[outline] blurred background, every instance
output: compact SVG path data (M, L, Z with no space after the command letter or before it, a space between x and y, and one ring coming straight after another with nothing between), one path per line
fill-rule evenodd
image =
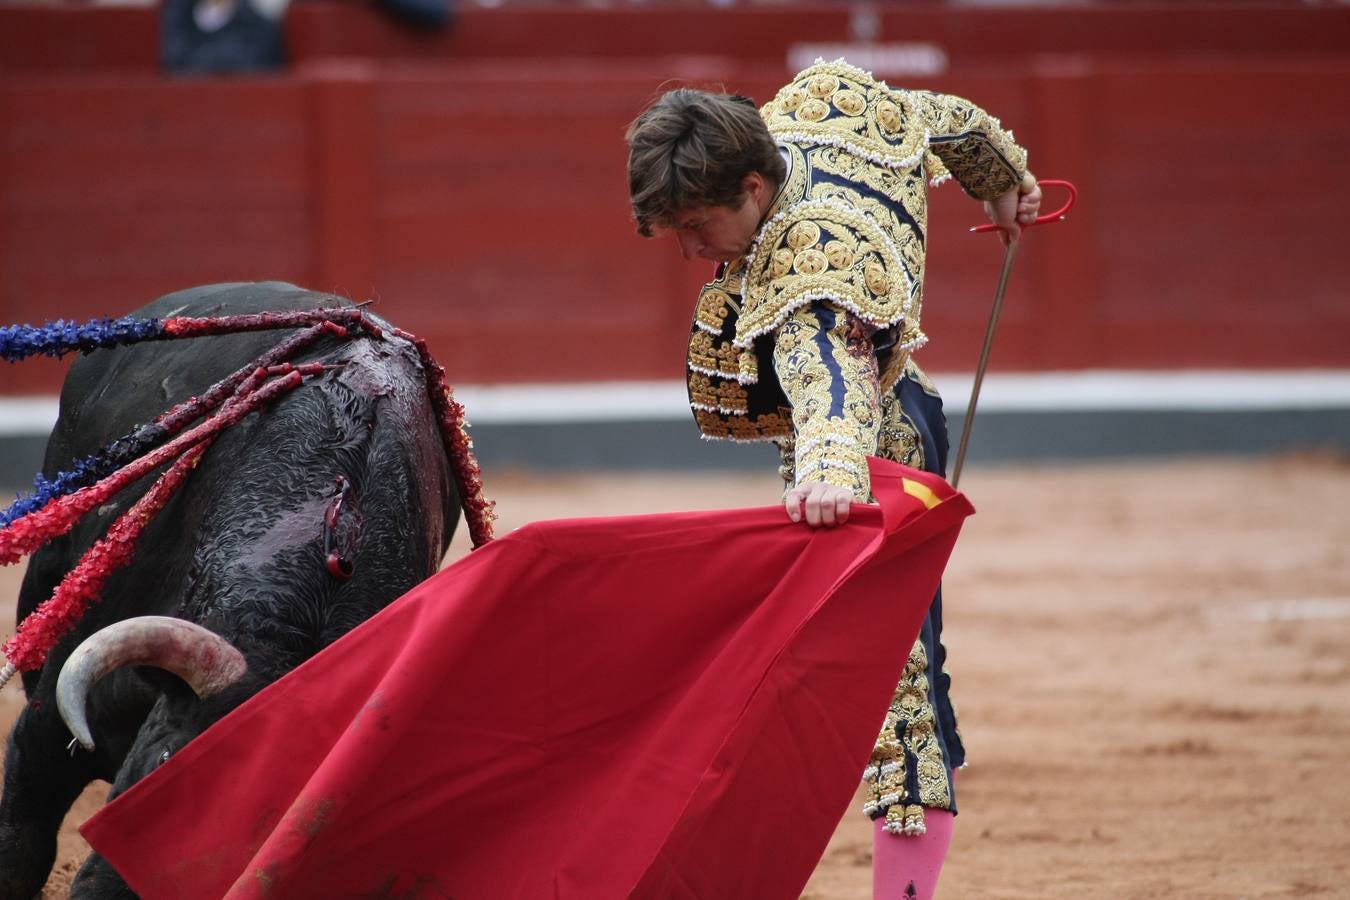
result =
M962 772L959 835L942 876L952 898L1296 898L1346 896L1350 794L1344 754L1350 734L1350 303L1350 4L1286 2L531 2L527 0L177 0L138 4L0 2L0 324L121 315L175 289L216 281L279 279L375 302L377 313L428 339L467 408L502 531L539 518L774 503L775 451L699 441L682 384L687 328L706 265L683 263L673 242L638 238L626 199L624 128L645 103L673 84L721 87L766 101L798 67L840 55L896 85L956 92L979 102L1018 134L1038 176L1075 181L1082 195L1069 221L1028 233L1014 271L963 483L978 507L947 572L947 630L972 766ZM956 440L1003 253L993 237L969 235L982 210L951 183L932 192L924 325L933 342L918 355L945 393ZM7 499L38 470L65 363L0 364L0 484ZM850 900L870 896L870 826L853 805L803 897ZM47 898L61 897L87 848L73 831L107 791L93 784L68 819ZM0 569L0 611L9 622L21 571ZM0 697L0 734L23 707L17 684ZM468 552L463 528L451 556Z
M625 193L623 128L647 101L670 84L721 86L765 102L793 71L819 57L845 57L894 84L955 92L978 101L1017 133L1038 176L1074 180L1083 196L1069 222L1030 233L1014 272L972 450L973 461L1350 447L1350 254L1344 250L1350 201L1350 7L1343 3L1195 2L833 2L438 0L168 0L165 4L9 3L0 4L0 324L119 315L172 290L212 281L279 279L375 302L377 313L428 339L466 404L486 467L766 466L771 449L701 445L690 426L682 381L685 334L705 265L683 263L674 244L636 236ZM958 429L1002 258L994 238L967 234L982 212L953 183L934 191L924 325L933 340L918 359L937 379ZM63 363L42 360L0 368L0 483L27 483L54 415Z

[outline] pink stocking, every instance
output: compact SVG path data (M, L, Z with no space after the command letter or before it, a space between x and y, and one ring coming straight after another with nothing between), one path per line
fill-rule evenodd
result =
M885 819L874 821L873 878L873 900L932 900L953 833L954 816L949 810L924 809L926 833L919 835L898 835L883 831Z

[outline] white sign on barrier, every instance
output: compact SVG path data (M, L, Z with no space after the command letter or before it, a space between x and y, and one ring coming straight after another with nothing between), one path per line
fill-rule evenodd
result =
M899 76L934 76L944 74L948 68L949 60L946 51L939 45L926 42L869 42L856 41L837 43L801 43L789 45L787 57L789 71L796 72L809 66L818 60L832 61L841 58L881 79Z

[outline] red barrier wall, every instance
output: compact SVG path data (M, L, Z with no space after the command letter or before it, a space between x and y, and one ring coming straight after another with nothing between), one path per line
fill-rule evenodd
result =
M379 300L378 311L428 338L457 382L678 377L691 303L705 267L681 262L673 244L637 239L630 224L624 183L622 126L670 75L718 77L731 88L766 99L787 74L781 62L699 59L446 59L447 52L477 33L481 54L510 47L523 12L468 11L452 35L421 39L423 61L313 61L282 75L241 79L167 79L102 59L77 74L11 68L0 83L0 323L121 313L170 290L205 281L276 278ZM1117 14L1109 35L1069 23L1084 52L1050 54L1045 11L996 11L1046 43L1044 56L985 60L923 84L973 97L993 111L1030 147L1035 172L1077 181L1083 196L1071 222L1030 235L1015 272L994 362L1002 369L1350 366L1349 258L1339 247L1350 186L1338 169L1350 153L1350 53L1329 43L1350 16L1258 9L1239 11L1197 57L1179 58L1184 42L1204 33L1197 10ZM1000 261L995 240L966 235L980 209L952 185L934 192L924 326L934 339L920 359L933 370L972 368ZM296 6L289 34L310 57L350 49L365 9ZM776 36L790 24L817 40L843 39L822 24L847 19L836 10L747 10L734 15ZM674 45L707 27L714 14L657 10L663 29L604 46ZM989 41L985 31L960 32L963 11L925 8L955 61ZM575 38L577 22L633 24L633 14L536 13L531 34ZM55 389L60 367L31 362L0 370L3 394ZM366 35L373 53L396 56L410 36L381 25ZM1066 22L1104 22L1093 9L1057 14ZM1283 44L1290 34L1313 42L1310 56ZM1232 58L1230 50L1254 47L1264 33L1263 52ZM972 9L967 24L988 24L993 12Z
M796 2L714 8L700 0L604 7L565 0L550 4L513 1L488 10L466 2L455 3L454 27L444 32L426 32L400 24L363 0L295 0L287 13L286 44L295 63L334 57L430 60L567 58L648 60L663 56L704 56L778 68L792 43L865 40L934 42L946 52L957 70L985 64L1020 69L1032 55L1074 53L1097 57L1149 55L1161 60L1230 59L1275 53L1343 56L1350 45L1350 12L1330 4L1241 0L1189 2L1050 2L1046 6L950 5L940 2ZM0 6L0 71L84 71L94 66L157 70L157 10L152 7L107 7L48 3Z

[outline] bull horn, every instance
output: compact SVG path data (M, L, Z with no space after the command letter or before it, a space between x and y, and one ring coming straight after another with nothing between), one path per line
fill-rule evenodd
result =
M93 685L106 674L124 665L149 665L164 669L181 677L200 698L211 696L237 681L248 669L241 652L220 636L197 624L178 618L159 616L141 616L120 621L98 631L83 641L66 660L58 677L56 705L62 718L83 749L93 751L94 743L86 715L86 702Z

